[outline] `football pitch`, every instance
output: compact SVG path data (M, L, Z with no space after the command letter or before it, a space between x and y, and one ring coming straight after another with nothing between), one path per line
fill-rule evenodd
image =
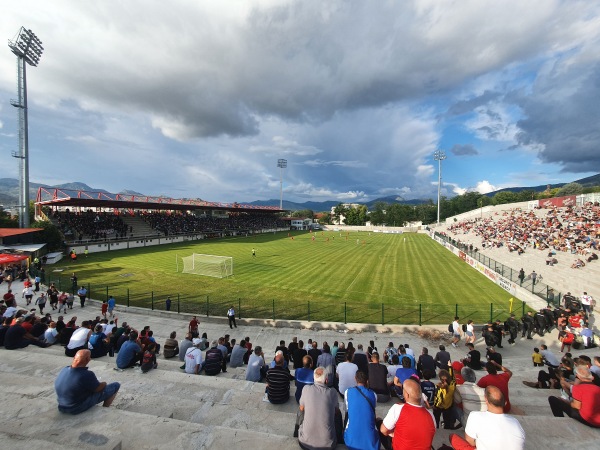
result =
M191 242L91 254L87 258L82 255L74 262L64 260L53 266L47 266L47 281L55 281L63 289L70 287L69 276L75 271L80 283L90 288L91 298L102 300L113 294L119 304L165 309L165 300L168 295L173 301L171 310L201 315L224 316L230 304L236 308L238 317L275 319L393 324L448 324L457 312L462 320L473 319L477 324L495 318L506 320L509 308L509 294L424 234L391 234L368 232L317 231L313 232L289 232ZM198 253L233 257L233 276L222 279L183 273L181 257ZM514 307L520 314L522 306L520 301L515 301ZM180 273L176 271L178 257Z

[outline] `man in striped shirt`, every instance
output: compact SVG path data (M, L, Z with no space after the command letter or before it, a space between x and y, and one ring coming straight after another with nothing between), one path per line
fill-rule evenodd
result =
M266 391L269 402L275 404L279 404L287 402L289 398L291 376L289 370L284 368L284 357L282 353L278 353L275 357L275 366L267 371L266 379L267 383Z

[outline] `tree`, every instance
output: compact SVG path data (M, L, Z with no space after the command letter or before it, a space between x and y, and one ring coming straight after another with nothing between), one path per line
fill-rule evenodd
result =
M318 223L324 225L331 224L331 214L327 212L322 212L324 213L320 213L318 219Z
M370 221L373 225L381 225L385 223L386 219L386 209L388 205L385 203L380 201L375 203L374 208L369 217Z
M499 192L493 196L493 204L497 205L511 203L518 201L518 197L516 193L509 191L502 191L504 192Z
M341 203L340 203L334 208L333 217L332 215L333 222L338 224L342 224L342 221L340 220L341 216L346 216L347 212L347 210L345 206Z
M580 183L572 182L574 183L569 183L565 185L561 188L558 191L555 195L557 197L567 196L572 195L578 195L582 193L583 191L583 187Z
M44 230L36 235L36 240L40 243L46 243L50 251L62 250L63 246L63 239L61 233L55 225L48 221L42 220L44 221L37 221L32 224L32 228L40 228Z
M312 210L308 209L303 209L305 210L299 210L292 212L291 216L294 217L310 218L312 220L314 217L314 213Z
M6 211L0 207L0 228L17 228L19 225L17 217L15 217L11 216L9 212Z

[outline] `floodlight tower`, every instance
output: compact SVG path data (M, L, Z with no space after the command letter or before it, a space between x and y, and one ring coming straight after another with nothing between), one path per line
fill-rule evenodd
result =
M28 143L28 118L27 95L26 72L26 64L37 67L43 51L42 43L32 31L33 30L21 27L17 36L13 41L8 40L8 46L17 57L18 81L18 100L11 100L12 105L18 108L19 136L19 152L13 152L12 156L20 159L20 163L19 214L19 226L22 228L28 228L30 224L29 217L29 166Z
M283 192L282 185L283 187L283 172L286 167L287 169L287 160L285 159L278 159L277 166L280 170L280 210L282 210Z
M434 160L438 161L438 188L437 211L437 223L439 226L440 220L440 208L441 188L441 183L442 179L441 170L441 162L446 159L446 155L444 151L440 150L434 151Z

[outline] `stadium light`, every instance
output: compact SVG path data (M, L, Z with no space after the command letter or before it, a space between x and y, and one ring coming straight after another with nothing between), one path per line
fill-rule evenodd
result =
M285 159L278 159L277 166L280 170L280 210L282 210L283 192L282 185L283 187L283 172L286 167L287 169L287 160Z
M30 224L29 215L29 166L28 143L28 118L27 95L26 72L26 64L36 67L39 62L44 49L41 42L31 29L26 29L22 26L17 36L13 41L8 40L8 46L17 57L18 81L18 100L11 100L11 104L18 109L19 137L19 152L13 152L12 156L20 159L20 172L19 203L18 207L19 213L19 226L22 228L28 228Z
M440 150L434 151L434 160L438 161L438 184L437 215L437 223L439 226L440 220L440 207L441 187L442 176L441 173L441 162L446 159L446 155L444 151Z

